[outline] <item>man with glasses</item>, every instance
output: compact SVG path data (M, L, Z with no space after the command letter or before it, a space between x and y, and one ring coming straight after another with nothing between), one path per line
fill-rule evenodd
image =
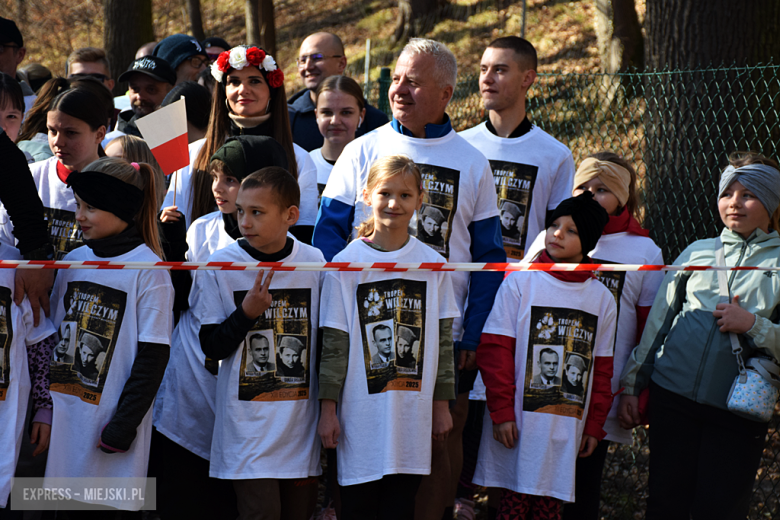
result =
M317 127L315 111L315 91L322 81L329 76L342 75L347 64L343 43L337 35L326 32L320 32L308 36L301 45L297 62L299 73L306 87L292 96L288 101L290 112L290 121L294 142L309 152L323 146L324 140ZM388 122L387 115L367 103L365 120L357 129L356 138Z
M24 58L26 53L22 35L14 21L0 17L0 71L16 79L22 88L25 106L25 113L29 110L37 97L32 89L17 73L17 69Z
M166 61L176 71L176 84L182 83L188 81L197 81L199 73L205 69L210 63L208 55L200 43L194 38L190 36L182 34L175 34L164 39L154 48L153 55Z

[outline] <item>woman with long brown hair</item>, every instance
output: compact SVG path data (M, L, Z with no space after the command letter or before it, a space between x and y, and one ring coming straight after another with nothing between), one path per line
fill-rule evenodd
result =
M163 214L169 216L175 193L177 203L176 208L185 218L188 224L215 209L208 168L211 158L231 135L261 135L271 137L280 143L288 156L289 170L298 180L301 191L301 215L298 226L299 238L309 243L317 211L316 167L306 152L292 142L282 71L277 66L272 56L268 55L261 48L242 45L222 53L212 66L212 74L217 81L213 93L209 125L205 139L190 145L191 166L180 171L175 182L171 183L164 205L167 211Z

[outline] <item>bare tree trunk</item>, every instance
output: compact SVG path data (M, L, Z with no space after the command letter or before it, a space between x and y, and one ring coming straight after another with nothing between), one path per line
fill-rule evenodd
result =
M655 69L690 69L684 72L648 76L645 82L645 98L647 109L645 164L647 168L646 189L647 214L645 223L666 254L673 257L695 239L714 236L722 225L714 210L719 173L726 164L730 152L749 149L771 154L774 150L757 150L758 142L778 142L779 134L759 139L759 133L773 126L769 120L777 115L761 106L763 99L777 89L777 78L760 71L723 71L720 64L756 65L780 54L780 36L774 28L780 26L780 3L773 0L758 0L736 4L731 0L647 0L645 63ZM756 128L756 132L744 132L745 128Z
M276 37L273 0L246 0L245 6L246 22L247 43L251 45L258 45L263 48L266 52L276 57Z
M26 24L26 0L16 0L16 22L22 26Z
M405 43L408 39L425 34L433 25L433 17L440 5L440 0L398 0L399 12L392 41L396 43ZM442 0L442 3L446 4L446 0Z
M596 20L595 24L602 70L607 73L614 73L626 70L630 67L642 68L643 60L643 40L634 0L596 0Z
M198 40L201 41L206 38L203 27L201 12L200 0L187 0L189 15L191 30L192 35Z
M104 0L104 47L111 65L111 76L116 79L125 70L134 59L136 51L141 45L154 40L154 35L152 23L152 0ZM126 92L126 84L117 83L113 91L117 95Z

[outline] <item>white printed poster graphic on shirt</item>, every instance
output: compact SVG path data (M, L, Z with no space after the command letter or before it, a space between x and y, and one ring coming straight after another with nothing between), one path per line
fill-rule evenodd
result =
M83 401L95 405L99 405L101 397L119 335L126 306L127 294L122 291L91 282L78 281L69 283L63 301L66 312L59 331L61 340L53 351L50 370L51 384L51 391L77 396Z
M580 310L561 308L533 306L531 310L531 327L529 337L523 403L523 411L545 413L582 419L592 363L598 317Z
M82 234L80 227L76 221L74 212L62 209L44 208L44 212L55 253L55 259L60 260L69 252L83 245Z
M272 306L262 314L248 333L242 345L241 367L239 375L238 398L242 401L282 401L308 399L309 395L310 377L309 367L311 336L311 289L273 289L268 291L272 297ZM236 305L240 306L247 291L235 291L234 296Z
M393 390L402 391L421 391L421 383L423 372L426 301L426 282L410 280L392 279L358 285L356 295L369 395Z
M13 336L11 313L12 298L10 289L5 287L0 287L0 401L5 401L10 381L10 353Z
M533 192L538 170L537 166L498 160L489 160L497 192L498 204L504 248L509 258L518 259L523 259L528 229L527 217L531 206Z
M449 257L449 244L451 236L454 218L457 209L459 178L459 171L444 167L417 163L422 175L422 181L425 192L425 198L421 208L410 222L409 233L445 257Z

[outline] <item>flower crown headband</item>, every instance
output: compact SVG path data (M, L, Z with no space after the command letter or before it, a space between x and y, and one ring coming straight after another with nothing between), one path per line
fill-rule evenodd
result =
M282 86L284 81L284 75L282 70L278 68L274 59L271 55L266 54L265 51L257 47L248 47L243 45L235 47L228 51L222 52L217 59L211 66L211 74L217 81L221 83L225 74L231 68L240 70L249 65L256 67L267 72L266 78L270 87L275 88Z

